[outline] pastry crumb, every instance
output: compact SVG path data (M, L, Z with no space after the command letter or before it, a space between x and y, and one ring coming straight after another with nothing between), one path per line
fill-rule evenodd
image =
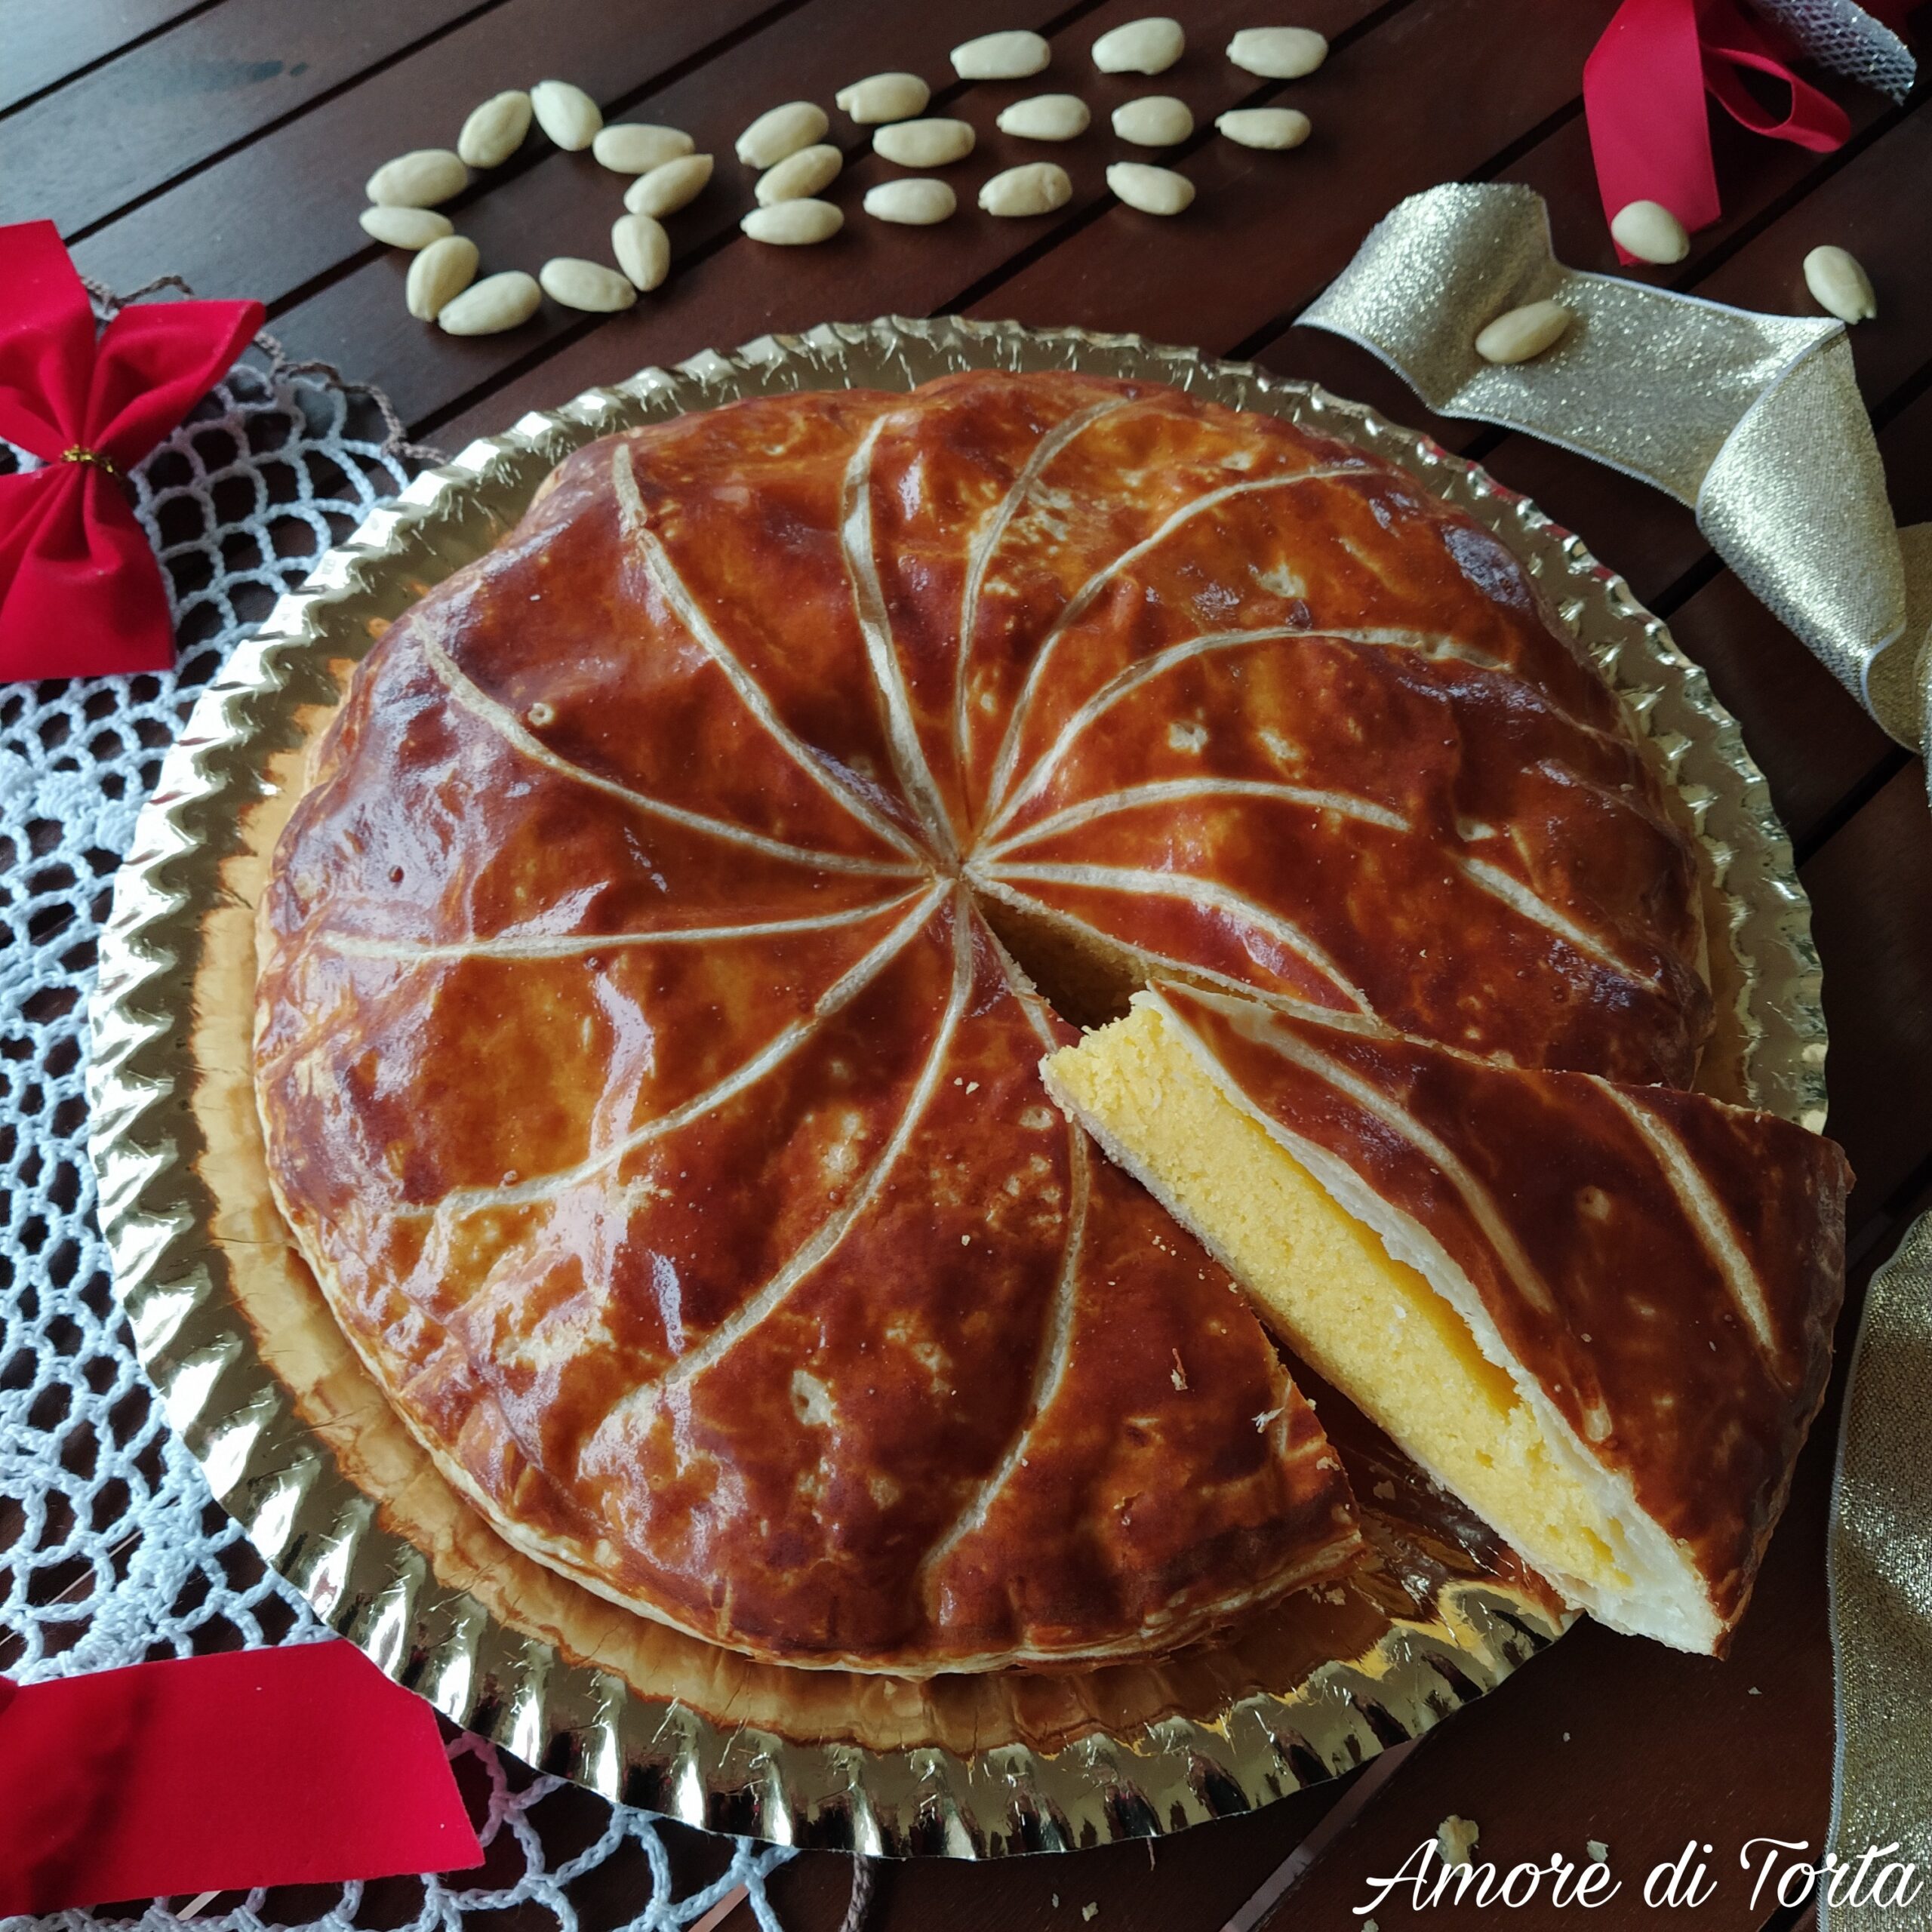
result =
M1569 1731L1566 1730L1562 1733L1562 1740L1566 1744L1571 1740L1571 1734Z
M1269 1425L1285 1412L1285 1405L1257 1414L1254 1418L1254 1426L1257 1432L1264 1432Z
M1376 1481L1372 1487L1372 1494L1377 1499L1386 1501L1395 1500L1398 1494L1395 1486L1391 1481L1384 1479Z
M1604 1841L1595 1839L1586 1841L1586 1850L1592 1862L1598 1864L1605 1864L1608 1862L1609 1848Z
M1083 1906L1081 1911L1083 1921L1090 1921L1097 1915L1100 1909L1097 1903L1091 1902Z
M1437 1835L1438 1848L1444 1863L1450 1866L1468 1865L1479 1837L1479 1827L1473 1822L1452 1814L1439 1823Z
M1177 1392L1186 1392L1189 1386L1182 1360L1177 1348L1171 1351L1174 1365L1170 1377L1174 1386Z
M1757 1686L1747 1687L1747 1694L1755 1697L1762 1695L1761 1692Z

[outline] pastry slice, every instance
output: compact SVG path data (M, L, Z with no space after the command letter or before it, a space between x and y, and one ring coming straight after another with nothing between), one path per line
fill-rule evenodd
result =
M1846 1162L1835 1144L1782 1119L1669 1088L1616 1084L1584 1074L1509 1069L1429 1044L1164 984L1136 996L1128 1015L1044 1063L1049 1091L1241 1280L1269 1324L1447 1487L1460 1495L1571 1601L1613 1627L1698 1653L1720 1653L1742 1611L1827 1378L1832 1330L1841 1298Z

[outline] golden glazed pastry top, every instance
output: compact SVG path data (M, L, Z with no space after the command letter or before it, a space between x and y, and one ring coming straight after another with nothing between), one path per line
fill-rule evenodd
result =
M968 374L903 395L839 392L758 400L608 439L571 457L517 531L408 614L361 667L282 843L261 914L257 1088L278 1198L347 1333L438 1463L510 1540L646 1614L764 1657L910 1672L1157 1651L1352 1559L1358 1546L1344 1478L1251 1315L1220 1272L1048 1103L1035 1064L1070 1035L994 935L1118 979L1152 969L1349 1014L1522 1063L1684 1082L1708 1023L1691 858L1612 697L1545 625L1520 567L1490 535L1361 452L1161 389L1067 376Z

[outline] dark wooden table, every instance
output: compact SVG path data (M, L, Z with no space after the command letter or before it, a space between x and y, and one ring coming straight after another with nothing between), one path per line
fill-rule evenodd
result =
M1826 970L1833 1129L1854 1161L1854 1294L1932 1193L1932 841L1923 774L1718 561L1680 506L1606 469L1521 436L1433 418L1367 355L1291 321L1401 195L1445 179L1523 180L1548 196L1560 254L1578 267L1614 269L1590 171L1578 75L1613 0L1161 1L1185 17L1191 51L1158 83L1096 75L1087 48L1153 0L0 0L0 220L52 217L87 273L121 291L175 272L205 295L258 295L288 349L383 387L416 436L448 448L639 368L822 321L949 312L1141 333L1321 380L1475 457L1583 536L1670 624L1742 723L1795 841ZM1835 1394L1731 1660L1714 1664L1583 1626L1501 1690L1404 1754L1404 1761L1168 1841L981 1867L931 1862L879 1869L874 1928L1339 1927L1448 1812L1480 1823L1481 1855L1506 1863L1605 1842L1624 1887L1596 1924L1648 1926L1642 1876L1690 1839L1711 1845L1720 1889L1696 1918L1703 1932L1793 1925L1807 1915L1752 1902L1739 1849L1761 1835L1820 1844L1828 1815L1833 1724L1823 1554ZM672 227L672 278L627 314L601 321L555 309L509 335L457 342L406 316L404 256L371 245L355 224L365 177L394 152L452 141L467 109L491 92L549 74L577 79L614 115L673 123L721 157L718 179ZM1854 334L1857 365L1903 522L1932 512L1932 109L1835 84L1854 132L1825 157L1717 128L1725 214L1660 281L1745 306L1809 313L1801 260L1819 242L1847 245L1872 272L1881 314ZM922 71L981 135L957 217L934 230L888 229L857 208L880 168L841 116L846 230L817 250L761 248L738 233L750 178L731 158L735 134L758 111L891 66ZM618 184L593 162L536 138L451 209L491 270L607 251ZM973 208L971 187L995 168L1039 155L992 128L1007 101L1048 85L1078 89L1095 106L1095 130L1063 151L1075 196L1052 218L995 222ZM1161 224L1105 194L1112 104L1157 89L1188 98L1202 128L1181 163L1201 192L1185 219ZM1284 87L1255 82L1220 56L1232 29L1273 17L1319 26L1334 49L1318 75ZM951 82L946 50L974 33L1020 24L1054 38L1055 66L1038 82L968 86ZM1317 132L1297 154L1253 155L1212 135L1215 112L1280 96L1307 109ZM772 1886L786 1926L822 1932L844 1913L851 1861L805 1856ZM583 1905L598 1925L621 1922L638 1907L612 1879ZM1569 1919L1540 1905L1509 1915L1520 1932Z

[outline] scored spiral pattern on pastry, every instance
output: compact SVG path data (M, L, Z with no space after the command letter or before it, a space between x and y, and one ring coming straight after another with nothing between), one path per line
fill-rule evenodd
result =
M441 1467L514 1543L648 1614L762 1657L910 1672L1158 1651L1354 1557L1347 1485L1313 1418L1227 1278L1050 1107L1035 1064L1071 1034L993 935L998 928L1075 1017L1154 969L1531 1064L1687 1084L1709 1017L1690 851L1611 694L1547 627L1521 568L1493 537L1361 452L1146 384L973 374L902 395L838 392L757 401L607 439L569 459L516 532L398 622L359 670L282 843L262 912L257 1084L278 1198L347 1333Z

